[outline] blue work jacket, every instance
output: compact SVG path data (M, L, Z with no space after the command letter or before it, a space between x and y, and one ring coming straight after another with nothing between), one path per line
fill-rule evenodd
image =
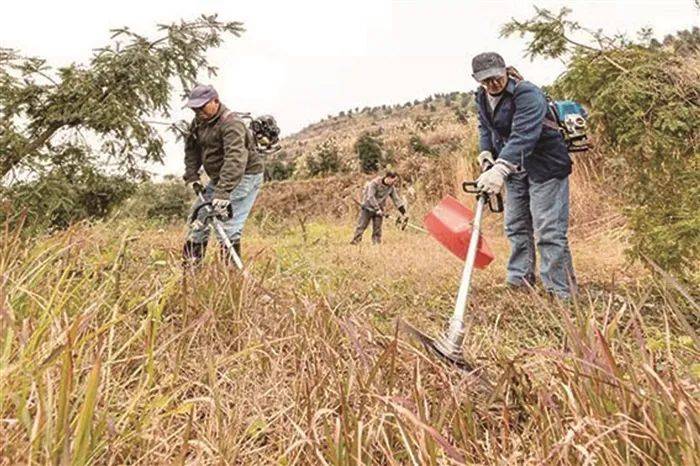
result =
M556 128L556 122L552 119L544 93L535 85L527 81L516 82L511 77L492 115L485 90L481 87L476 93L479 121L480 149L490 151L494 156L525 169L528 177L537 182L543 182L553 178L566 178L571 172L572 162L562 135Z

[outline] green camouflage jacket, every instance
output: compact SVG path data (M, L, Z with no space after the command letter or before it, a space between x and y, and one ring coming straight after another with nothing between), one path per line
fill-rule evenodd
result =
M243 122L222 104L215 116L208 120L202 121L195 117L190 125L190 129L185 141L185 164L186 168L184 178L186 182L199 180L199 169L203 166L205 171L215 186L214 199L227 199L231 191L237 186L244 174L255 174L263 172L263 162L255 147L253 137Z

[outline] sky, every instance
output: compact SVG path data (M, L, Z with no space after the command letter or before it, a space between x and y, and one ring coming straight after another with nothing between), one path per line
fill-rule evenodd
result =
M508 0L418 0L410 1L368 0L337 1L296 0L292 1L238 0L126 0L103 2L92 0L15 1L5 0L0 17L0 46L17 49L28 55L44 57L54 66L87 61L94 49L109 42L109 29L127 25L135 31L148 35L155 34L155 24L194 18L201 14L219 13L220 19L242 21L247 31L239 38L231 36L222 47L209 53L210 62L219 68L218 75L210 79L203 75L202 81L215 85L223 102L233 110L274 115L284 134L290 134L328 115L351 108L399 103L422 98L434 93L472 90L477 86L470 76L470 58L483 51L498 51L509 64L516 66L527 79L538 84L549 84L564 68L558 61L528 60L523 53L525 40L514 37L507 39L499 38L499 27L512 18L525 19L533 14L533 4L554 10L567 6L573 10L572 17L583 25L603 29L607 34L626 33L633 35L643 27L652 27L657 36L700 25L700 12L692 0L541 0L536 2ZM165 165L149 167L158 174L181 174L183 167L183 148L168 138ZM191 118L189 111L180 109L182 103L173 99L173 119Z

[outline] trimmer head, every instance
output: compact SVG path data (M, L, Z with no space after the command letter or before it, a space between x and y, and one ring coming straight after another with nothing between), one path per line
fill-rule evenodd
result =
M432 354L438 357L444 363L450 366L465 372L472 372L475 368L468 362L464 358L461 350L461 346L456 345L448 339L447 334L436 339L432 338L406 322L402 321L400 323L402 330L410 334L420 341L423 346Z

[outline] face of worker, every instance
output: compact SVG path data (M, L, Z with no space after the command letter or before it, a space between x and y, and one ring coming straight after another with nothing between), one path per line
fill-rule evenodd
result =
M215 98L206 103L205 105L194 110L197 117L203 120L207 120L213 117L218 112L220 103L218 99Z
M496 95L500 94L505 88L507 84L508 80L507 74L504 73L502 76L493 77L485 79L479 82L485 89L489 94Z
M388 176L384 178L384 183L389 186L393 186L396 183L397 177L390 177Z

